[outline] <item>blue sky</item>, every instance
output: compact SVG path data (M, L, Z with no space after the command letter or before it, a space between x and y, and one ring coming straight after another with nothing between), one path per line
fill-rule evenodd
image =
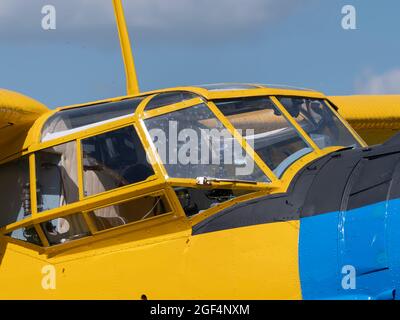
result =
M339 95L361 93L400 93L400 42L397 35L400 28L400 2L395 0L219 0L125 0L126 14L129 24L141 89L146 90L183 85L223 82L252 82L285 84L312 88L330 95ZM77 0L29 0L0 0L0 87L21 92L40 100L52 108L58 106L85 102L125 94L125 81L110 0L87 0L83 3ZM57 11L57 30L45 31L41 28L41 7L46 4L53 4ZM355 6L357 14L357 30L344 30L341 26L341 8L348 3Z

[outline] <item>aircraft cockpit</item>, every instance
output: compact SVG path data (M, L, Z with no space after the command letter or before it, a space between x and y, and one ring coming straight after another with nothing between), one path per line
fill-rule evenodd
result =
M344 147L360 147L366 145L337 113L334 106L320 93L298 89L269 87L261 85L215 85L211 86L187 87L151 92L135 97L116 98L91 105L82 105L57 109L39 118L30 132L23 152L0 163L0 195L3 205L0 209L0 232L16 241L47 249L56 249L67 244L75 244L114 235L112 232L136 231L139 238L147 236L143 230L153 227L179 231L192 220L199 221L223 208L231 206L238 200L269 192L276 184L288 185L298 169L314 159L317 154L322 155Z

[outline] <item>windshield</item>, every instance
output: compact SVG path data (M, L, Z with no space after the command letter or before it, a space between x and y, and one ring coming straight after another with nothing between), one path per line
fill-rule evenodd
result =
M237 130L239 130L249 143L253 146L255 151L261 158L274 172L276 176L280 177L291 164L308 153L312 152L312 150L295 129L268 97L255 97L230 100L216 101L215 103L218 108L228 119Z
M280 97L279 100L281 103L316 144L321 149L332 146L355 147L360 147L359 143L351 133L323 100L308 98L284 97Z
M219 179L225 179L264 182L270 181L257 165L249 154L245 152L240 144L229 132L204 103L145 120L145 124L157 151L170 177L177 178L188 178L195 179L201 177L209 177Z

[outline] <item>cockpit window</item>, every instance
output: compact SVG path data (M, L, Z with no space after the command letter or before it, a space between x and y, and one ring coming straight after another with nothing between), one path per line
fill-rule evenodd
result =
M296 130L268 97L257 97L253 98L246 98L231 100L224 100L215 102L218 108L227 118L231 123L246 139L260 157L274 172L276 176L280 177L291 164L308 153L312 152L312 150L299 134Z
M84 175L84 190L85 196L89 196L128 185L144 181L155 173L147 160L145 151L133 126L129 126L124 128L98 135L82 140L83 163Z
M201 104L145 120L145 124L161 159L170 177L195 179L203 177L262 182L269 182L269 180L257 165L249 154L245 152L240 144L230 133L205 104Z
M69 216L55 219L42 223L41 225L45 235L50 245L54 245L66 243L71 241L80 239L89 236L90 232L88 227L82 215L80 214L74 214Z
M359 143L351 133L323 100L318 99L285 97L280 97L279 100L292 116L316 144L321 149L332 146L355 147L360 147Z
M121 101L82 107L63 110L58 112L47 120L47 121L43 127L41 140L42 142L47 141L67 135L85 129L103 124L109 121L112 121L122 117L126 117L134 114L135 110L143 99L143 97L138 97L140 98L129 99Z
M12 223L19 221L31 216L30 178L29 177L29 161L27 157L23 157L23 158L0 166L0 228Z
M15 230L8 234L6 235L14 239L26 242L40 246L42 246L42 243L40 238L34 226L30 226Z
M192 93L183 91L178 91L180 92L172 92L162 93L158 95L151 99L149 103L146 105L145 110L146 111L178 103L183 101L192 99L198 97L198 96Z
M76 142L73 141L68 143L52 147L39 151L36 153L37 199L37 206L38 212L41 212L56 208L79 201L76 148Z

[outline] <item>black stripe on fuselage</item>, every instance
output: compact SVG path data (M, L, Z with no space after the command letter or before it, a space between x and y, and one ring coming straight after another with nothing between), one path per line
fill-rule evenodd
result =
M234 205L215 214L193 226L193 235L242 227L262 224L295 220L341 210L350 210L363 207L386 200L400 198L400 183L393 183L393 176L400 176L400 134L384 144L364 149L349 149L338 151L318 159L301 170L295 177L286 193L270 195L247 201Z

